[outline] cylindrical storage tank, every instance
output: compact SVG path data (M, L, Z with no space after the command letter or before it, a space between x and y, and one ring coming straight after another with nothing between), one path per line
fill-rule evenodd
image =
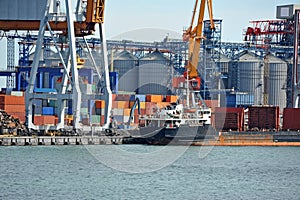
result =
M287 59L286 60L288 66L287 69L287 89L286 93L287 103L287 107L292 107L292 91L291 93L292 83L293 67L293 57L291 57ZM300 82L300 57L298 57L297 76L298 74L298 82ZM299 105L298 106L299 108Z
M229 65L230 59L226 56L222 54L220 54L220 72L223 74L228 74L229 69Z
M268 78L269 76L268 83L268 104L270 105L279 106L281 111L282 111L285 106L286 108L286 96L287 76L287 72L288 64L284 61L276 57L271 55L267 55L265 59L264 65L269 65L269 70Z
M240 92L245 92L254 95L254 105L262 105L263 103L263 94L264 88L263 84L264 69L262 64L262 60L255 54L250 52L244 51L246 52L242 52L239 56L239 60L237 63L233 62L230 63L230 69L229 76L230 80L229 81L231 88L234 88Z
M229 69L229 67L230 59L226 56L222 54L220 54L220 60L219 64L220 72L222 73L223 77L228 77ZM221 79L223 82L224 88L229 89L230 89L228 83L228 78L223 78Z
M124 50L120 52L112 52L109 57L109 61L110 59L109 65L110 71L117 72L119 77L118 88L121 91L133 92L137 89L138 85L138 68L136 67L137 63L137 59L133 54L126 50Z
M138 93L141 94L157 94L166 95L171 93L170 89L172 88L172 79L173 69L171 65L170 67L170 59L158 51L155 51L151 53L140 59L138 68L139 70Z
M114 72L117 72L120 78L127 72L135 67L137 62L137 58L131 53L126 50L120 52L111 54L110 59L110 70ZM113 58L113 60L111 60L111 55Z

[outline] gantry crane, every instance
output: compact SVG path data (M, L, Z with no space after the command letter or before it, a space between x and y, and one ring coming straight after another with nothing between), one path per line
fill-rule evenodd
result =
M193 12L191 23L189 27L185 32L183 38L185 40L189 42L188 57L186 68L184 75L186 79L191 80L192 85L193 89L200 89L200 78L197 69L199 58L200 47L202 39L204 39L203 35L204 13L206 4L207 2L209 16L210 20L210 27L212 30L215 29L213 17L212 4L212 0L201 0L200 5L197 22L195 24L195 19L199 3L199 2L200 1L196 0Z
M105 100L105 123L99 130L105 129L109 127L112 100L110 86L108 65L106 41L104 28L103 24L104 20L104 16L105 0L76 0L76 10L74 15L72 6L73 0L31 0L31 4L40 8L35 12L40 13L38 17L25 19L19 18L17 14L12 18L4 19L0 19L0 30L6 31L11 30L39 30L38 37L36 42L34 58L31 67L30 76L26 90L25 96L26 108L26 122L29 129L38 131L59 130L66 128L64 120L65 110L65 104L67 100L72 102L73 119L72 130L77 132L86 131L90 131L90 126L83 127L80 121L81 104L82 100L99 99ZM93 62L94 67L99 79L104 78L104 87L101 92L89 95L82 95L79 84L78 66L83 64L76 54L76 37L82 37L93 34L96 29L96 25L99 25L99 30L102 47L101 51L104 73L101 72L100 66L96 66L95 62ZM59 54L60 62L63 67L62 87L57 93L50 90L39 90L36 86L38 70L41 66L40 59L43 49L45 35L47 30L54 42L56 33L66 36L68 43L68 51L66 57L62 56L58 44L54 45ZM40 99L44 100L51 99L55 99L58 103L58 123L54 125L38 125L34 124L34 108L33 103L35 99ZM20 3L13 2L14 6L13 13L23 12ZM4 0L0 2L0 6L7 7L11 4L9 0ZM66 13L59 13L64 1ZM30 6L26 0L26 7ZM86 42L86 48L90 51ZM25 15L29 15L27 12Z

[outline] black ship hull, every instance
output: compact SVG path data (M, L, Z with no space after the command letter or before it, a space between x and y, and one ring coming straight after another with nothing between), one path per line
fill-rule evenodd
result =
M148 128L149 129L144 128L138 131L132 132L130 138L126 138L125 143L130 144L140 144L161 145L165 145L169 144L171 145L190 144L194 142L208 140L213 140L216 138L217 134L215 130L211 125L195 126L186 125L182 125L179 127L159 127L161 128L156 127Z

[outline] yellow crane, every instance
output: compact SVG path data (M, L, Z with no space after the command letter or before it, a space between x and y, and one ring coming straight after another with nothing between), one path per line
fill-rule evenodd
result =
M205 39L202 34L203 34L204 13L206 4L207 2L209 16L210 20L210 27L211 29L215 29L215 27L213 17L212 4L212 0L201 0L200 5L197 22L195 24L195 19L199 2L200 1L196 0L193 12L191 23L189 27L185 32L183 38L184 40L189 42L188 59L186 67L185 66L186 70L184 74L185 77L190 80L195 80L192 83L193 88L198 89L200 88L200 78L197 69L199 58L200 47L202 39Z

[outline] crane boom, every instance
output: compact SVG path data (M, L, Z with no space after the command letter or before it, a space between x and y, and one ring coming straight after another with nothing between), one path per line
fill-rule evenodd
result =
M213 29L215 28L213 19L212 4L212 0L201 0L199 13L197 22L195 26L194 25L195 18L199 2L200 1L196 0L193 12L191 23L189 27L184 34L184 39L189 41L188 64L187 62L186 68L185 77L189 79L199 78L197 68L198 64L201 41L204 38L202 34L203 32L203 24L205 5L207 3L210 21L210 28Z

